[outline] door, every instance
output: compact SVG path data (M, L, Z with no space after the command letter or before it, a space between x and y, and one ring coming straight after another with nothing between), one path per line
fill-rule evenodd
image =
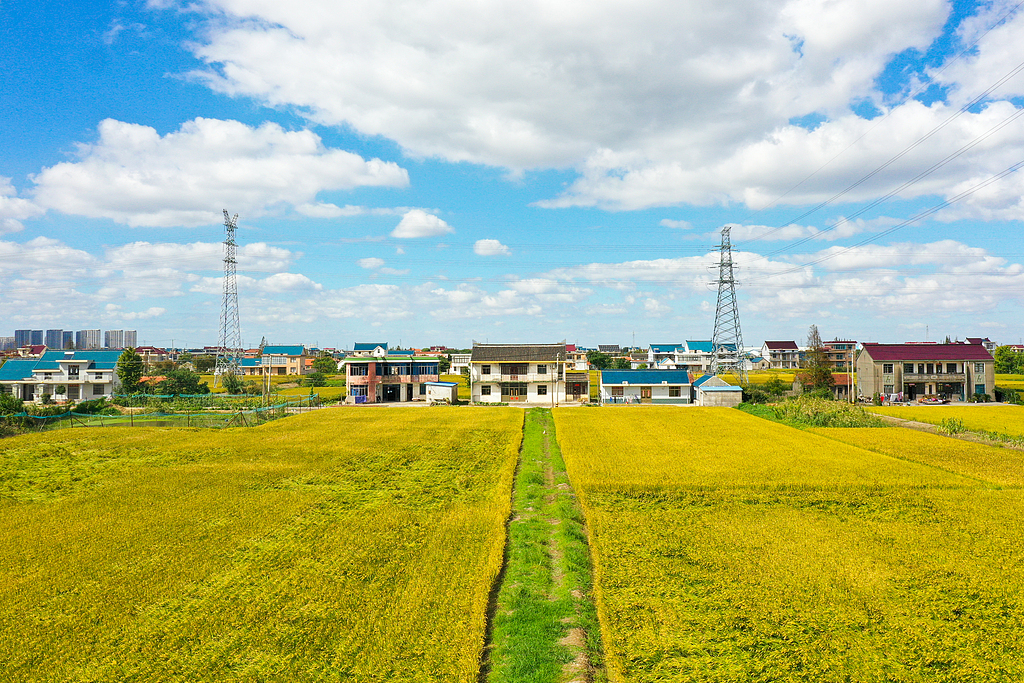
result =
M509 387L509 401L519 401L523 400L523 396L525 395L525 391L519 387Z
M652 403L652 387L641 387L640 389L641 403Z

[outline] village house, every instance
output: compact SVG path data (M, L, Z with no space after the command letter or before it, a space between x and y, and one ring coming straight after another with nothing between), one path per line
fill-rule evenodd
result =
M825 350L827 364L831 369L842 371L848 371L853 368L855 359L857 342L849 340L834 340L821 343Z
M602 370L600 376L600 399L603 404L668 404L687 405L692 402L692 388L690 374L684 370Z
M794 341L765 341L760 352L761 357L768 361L770 368L775 369L792 369L800 367L800 349Z
M390 403L426 400L428 393L428 383L439 381L439 358L435 356L415 356L413 351L388 350L387 343L356 343L354 347L353 355L346 357L344 361L348 397L345 402L358 404L371 403Z
M991 399L995 398L994 359L983 344L958 342L949 344L923 343L889 344L863 343L857 362L857 391L860 396L871 397L876 394L913 401L926 397L954 401L965 401L976 395L986 395Z
M568 368L565 342L557 344L473 344L470 365L471 401L482 403L495 403L499 402L547 404L565 402L589 402L589 373L585 371L575 371Z
M97 351L54 350L44 352L40 358L9 359L0 369L0 390L24 401L41 401L45 394L56 400L81 401L113 396L119 384L116 372L116 363L122 352L117 350Z
M742 401L742 387L729 384L719 377L709 374L705 374L693 382L694 392L694 401L698 406L721 407L737 407Z

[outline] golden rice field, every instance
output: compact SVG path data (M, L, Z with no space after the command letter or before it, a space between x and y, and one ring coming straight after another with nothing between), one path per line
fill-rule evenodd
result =
M727 409L636 407L613 411L555 410L556 428L569 473L586 512L595 567L595 589L609 673L612 681L1020 681L1024 672L1024 546L1018 524L1024 510L1024 492L1016 482L1024 453L1000 448L1008 462L995 461L990 451L935 454L937 443L906 441L906 448L918 462L862 448ZM905 429L850 430L850 438L880 449L875 432L902 439Z
M0 656L6 681L337 681L476 681L483 640L488 592L500 568L523 413L515 409L436 409L425 410L323 410L254 428L213 431L148 428L72 429L0 440Z
M747 373L748 382L753 385L761 385L766 383L773 377L778 378L789 389L795 380L795 372L774 370L768 370L766 371L752 371ZM728 373L721 376L722 379L731 384L737 385L739 382L735 375Z
M880 414L888 415L910 420L938 425L943 419L954 418L961 420L968 430L997 433L1015 437L1024 437L1024 406L1008 405L982 405L959 406L944 405L928 406L899 406L871 407L867 409Z

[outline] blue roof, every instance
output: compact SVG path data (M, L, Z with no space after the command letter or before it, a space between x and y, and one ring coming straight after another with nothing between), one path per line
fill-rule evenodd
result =
M398 349L389 351L389 356L410 356L414 355L414 350L396 350Z
M39 359L12 359L5 362L0 368L0 381L15 381L29 379L32 377L32 371Z
M389 349L387 343L360 343L358 342L354 344L353 351L371 351L379 346L385 350Z
M256 367L260 365L260 359L254 358L242 358L240 361L240 367Z
M730 385L731 386L719 386L703 387L701 391L708 392L737 392L742 391L742 387Z
M601 384L615 384L619 385L625 382L630 385L659 385L665 382L669 384L690 384L689 372L683 370L602 370L601 375Z
M667 344L651 344L650 347L655 353L671 353L675 351L683 346L682 344L675 344L669 343Z
M687 340L686 343L687 348L691 351L696 351L709 353L713 353L713 342L710 340L700 340L696 341L692 340Z
M56 371L60 369L58 361L72 361L78 363L87 363L87 369L114 369L122 351L118 350L96 350L88 351L54 350L45 352L37 362L35 369L40 370L51 370Z
M303 355L305 350L303 345L278 345L274 346L268 345L263 348L263 355L283 355L294 356Z
M424 384L436 386L453 387L459 386L457 382L451 382L439 381L435 382L431 381L432 382L425 382Z
M715 376L710 374L705 374L701 376L701 377L694 381L693 386L698 387L713 377Z

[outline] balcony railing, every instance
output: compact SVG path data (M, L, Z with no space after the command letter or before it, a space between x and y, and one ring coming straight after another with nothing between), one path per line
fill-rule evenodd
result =
M903 373L903 382L922 382L927 381L948 382L966 382L966 375L963 373Z

